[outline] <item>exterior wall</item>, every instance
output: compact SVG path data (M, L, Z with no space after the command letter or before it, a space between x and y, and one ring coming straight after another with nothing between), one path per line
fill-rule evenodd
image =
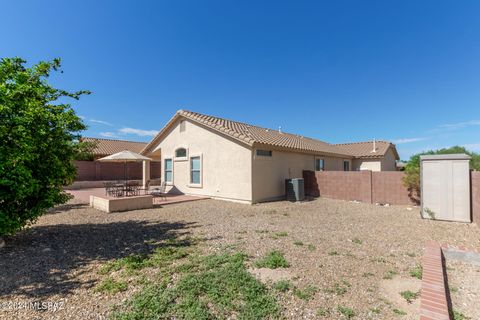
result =
M392 149L393 148L389 148L382 159L353 159L353 171L369 170L372 171L396 171L397 169L396 164L396 160L395 155Z
M416 200L411 198L409 190L404 186L403 181L404 173L396 171L384 171L380 172L372 172L372 202L375 203L404 204L416 204L415 202Z
M185 130L180 133L180 119L170 129L156 147L152 153L161 153L162 164L167 157L173 159L173 181L168 191L181 193L207 196L242 201L252 201L252 188L251 149L225 136L185 119ZM190 165L189 156L200 156L202 165L201 186L190 185ZM187 160L174 159L175 150L180 147L187 148Z
M325 171L343 171L343 161L348 160L351 168L351 160L327 156L323 156L291 152L265 148L272 151L272 157L268 157L256 156L256 148L252 153L252 162L253 202L258 202L269 201L279 199L285 197L285 179L296 178L302 178L303 170L315 170L315 159L325 159Z
M480 172L478 171L472 171L471 174L471 183L472 215L472 221L477 224L480 225Z
M382 165L380 160L374 160L358 159L354 159L353 162L353 171L361 171L365 170L376 171L382 171Z
M306 194L312 196L322 196L330 198L345 200L356 200L368 203L385 203L403 205L415 204L413 200L409 198L409 192L407 188L403 186L402 179L404 174L401 172L382 172L360 171L347 172L333 171L314 172L306 171L303 175L305 180Z
M256 156L255 149L252 153L252 172L253 202L259 202L273 200L281 198L285 196L285 179L294 178L302 178L302 174L303 170L314 170L314 156L312 155L273 150L272 151L272 157L262 157ZM324 163L327 165L327 161Z
M124 180L124 163L110 162L86 161L73 161L77 169L77 173L75 181L95 181L118 180ZM129 162L127 165L127 170L128 178L134 180L142 180L142 162ZM150 164L151 179L159 179L161 175L161 163L152 161Z
M381 171L397 171L396 160L394 153L392 149L393 148L389 148L386 153L384 158L381 161Z

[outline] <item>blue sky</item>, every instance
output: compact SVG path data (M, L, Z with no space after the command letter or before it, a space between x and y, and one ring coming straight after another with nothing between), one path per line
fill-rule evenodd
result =
M32 62L62 57L64 74L55 75L51 80L59 87L70 90L87 89L94 92L73 105L89 126L85 136L109 137L147 142L178 109L186 109L272 128L278 128L333 143L382 139L395 142L403 160L416 151L460 144L480 152L480 1L192 1L15 1L2 1L0 9L0 57L21 56Z

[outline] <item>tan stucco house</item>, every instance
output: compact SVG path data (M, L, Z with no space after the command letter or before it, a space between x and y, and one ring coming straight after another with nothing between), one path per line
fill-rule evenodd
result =
M399 159L395 145L385 141L333 144L297 135L188 111L179 110L165 126L141 152L144 155L162 162L162 178L172 192L209 196L214 198L253 203L278 199L284 197L285 179L302 177L302 170L370 170L375 171L396 170L395 162ZM149 178L148 166L144 166L144 180Z

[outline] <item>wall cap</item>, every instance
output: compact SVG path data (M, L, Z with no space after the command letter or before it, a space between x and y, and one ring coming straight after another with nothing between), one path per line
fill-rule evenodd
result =
M429 160L470 160L471 158L469 155L465 154L443 154L439 155L424 155L420 156L420 160L422 161Z

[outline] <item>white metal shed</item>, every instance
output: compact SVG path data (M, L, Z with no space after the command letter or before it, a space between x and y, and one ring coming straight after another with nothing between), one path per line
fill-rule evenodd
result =
M470 174L469 163L470 157L465 154L448 154L446 155L426 155L420 157L421 163L420 171L421 193L421 210L423 218L463 222L471 222L470 189Z

